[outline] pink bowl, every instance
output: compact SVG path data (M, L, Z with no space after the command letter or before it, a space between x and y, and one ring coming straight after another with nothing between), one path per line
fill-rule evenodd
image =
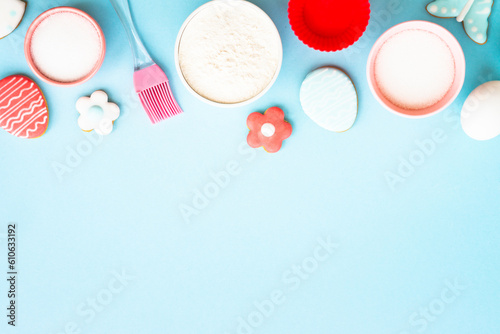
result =
M413 118L424 118L436 114L445 109L454 101L461 91L465 79L466 65L463 51L459 43L453 35L446 29L436 24L426 21L409 21L397 25L386 31L375 43L368 57L367 70L367 76L369 85L372 92L375 97L385 108L394 113L404 117ZM455 60L455 77L452 85L448 92L440 101L433 105L424 109L412 110L402 108L394 104L385 97L378 86L375 77L375 62L381 48L387 40L399 33L411 29L424 30L433 33L442 39L448 46Z
M104 34L97 22L88 14L78 9L71 7L57 7L48 10L39 15L30 26L27 32L24 45L24 51L28 64L31 69L39 78L48 83L58 86L75 86L86 82L96 74L100 68L104 60L106 51L106 46ZM31 43L34 32L40 24L42 22L50 16L59 13L63 13L67 12L79 15L88 20L92 24L99 36L101 44L101 54L99 59L92 71L80 79L70 82L64 82L56 81L44 75L36 66L32 57L31 50Z

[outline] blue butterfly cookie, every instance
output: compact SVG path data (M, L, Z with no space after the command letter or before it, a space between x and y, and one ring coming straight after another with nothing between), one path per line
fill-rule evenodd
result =
M458 22L462 22L466 33L473 41L479 44L485 44L487 41L487 34L489 25L488 21L493 5L494 0L437 0L428 4L426 8L431 15L442 18L456 18Z

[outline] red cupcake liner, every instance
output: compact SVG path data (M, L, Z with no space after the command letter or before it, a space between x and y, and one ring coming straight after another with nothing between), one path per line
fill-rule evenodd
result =
M354 44L365 32L369 22L370 16L370 4L368 0L290 0L288 10L289 21L295 34L303 43L312 48L320 51L331 52L342 50Z

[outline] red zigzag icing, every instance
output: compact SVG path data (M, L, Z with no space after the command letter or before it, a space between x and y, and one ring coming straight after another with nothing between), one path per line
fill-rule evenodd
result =
M0 127L15 136L22 138L38 138L44 134L48 126L49 116L46 102L42 93L38 86L29 78L19 75L13 75L0 80Z

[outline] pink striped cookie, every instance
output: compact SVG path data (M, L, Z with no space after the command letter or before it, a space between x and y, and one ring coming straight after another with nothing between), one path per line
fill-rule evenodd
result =
M28 78L20 75L13 75L0 80L0 127L15 136L22 138L37 138L43 135L47 129L49 120L49 116L46 102L42 92L35 82Z

